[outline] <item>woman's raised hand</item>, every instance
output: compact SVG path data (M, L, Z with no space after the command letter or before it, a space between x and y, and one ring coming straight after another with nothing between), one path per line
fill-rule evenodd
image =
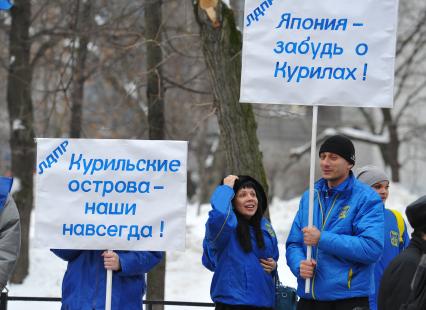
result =
M223 184L228 186L232 188L234 187L235 182L238 178L238 176L234 175L229 175L223 179Z

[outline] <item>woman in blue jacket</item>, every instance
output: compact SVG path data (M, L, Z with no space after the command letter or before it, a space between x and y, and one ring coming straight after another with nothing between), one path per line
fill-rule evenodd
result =
M96 250L65 250L53 249L52 251L58 256L68 262L68 266L62 284L62 305L61 310L101 310L105 309L106 288L106 269L113 270L111 310L142 310L142 300L145 290L145 274L161 260L163 252L124 251L117 251L111 252Z
M261 185L253 177L230 175L223 179L223 184L217 187L211 198L212 209L209 213L203 245L204 250L202 262L205 267L214 272L211 288L211 297L216 305L216 310L225 310L248 309L268 310L273 308L275 295L274 275L276 271L278 255L277 239L271 225L263 216L267 206L267 197Z

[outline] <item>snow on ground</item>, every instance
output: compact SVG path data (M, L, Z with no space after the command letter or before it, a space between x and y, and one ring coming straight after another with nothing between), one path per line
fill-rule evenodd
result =
M204 234L204 226L210 206L205 204L201 208L201 215L196 216L197 206L189 205L187 213L186 252L167 252L166 300L200 302L211 302L209 292L212 273L203 267L201 263L202 249L202 241ZM22 285L9 285L9 296L18 296L60 297L62 277L66 268L66 264L46 249L33 246L35 242L31 242L30 257L30 274ZM278 264L278 268L281 281L286 285L296 286L296 280L285 263L285 242L299 203L299 197L287 201L282 201L274 199L270 207L272 223L277 235L279 243L280 257ZM406 206L417 198L398 184L391 184L390 195L387 205L388 208L399 210L405 216L404 211ZM47 310L60 309L60 304L52 302L25 302L9 301L8 310L42 309ZM210 309L199 307L190 307L166 306L167 310L184 310Z

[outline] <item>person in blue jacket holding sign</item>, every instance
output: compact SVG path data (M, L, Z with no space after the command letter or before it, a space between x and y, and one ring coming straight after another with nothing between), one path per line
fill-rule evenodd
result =
M0 10L8 10L13 6L10 1L6 0L0 0Z
M384 250L381 259L376 263L374 273L375 289L374 293L370 295L370 310L377 310L377 301L380 283L384 271L391 261L409 245L410 239L407 232L406 224L401 214L396 210L385 209L384 210L385 225L384 238ZM389 178L384 171L375 166L368 165L359 169L357 179L370 186L379 194L384 205L389 195Z
M338 310L369 309L369 303L368 297L374 290L374 263L382 256L384 237L384 225L383 204L378 194L369 186L357 180L351 170L355 163L355 150L353 144L347 137L337 135L329 138L321 145L319 152L322 178L315 183L313 211L313 226L308 228L309 191L305 192L301 199L299 209L296 215L286 243L286 254L287 262L293 274L297 277L298 285L297 292L300 297L297 307L298 310ZM312 246L312 259L307 261L306 254L307 246ZM309 293L305 293L305 279L310 279L310 288Z
M113 270L111 310L142 310L142 299L146 289L145 278L145 274L153 268L162 258L162 252L128 251L111 251L111 252L96 250L75 250L51 249L56 255L68 262L67 269L63 279L62 288L62 310L105 310L106 286L106 269Z
M202 261L203 265L214 273L211 285L211 297L215 304L215 310L230 310L249 309L268 310L273 308L275 297L275 289L274 276L276 272L277 262L279 256L276 236L271 225L263 216L267 208L267 197L261 185L253 178L249 176L240 176L230 175L223 179L223 185L218 186L211 197L212 209L209 213L203 245L204 251Z

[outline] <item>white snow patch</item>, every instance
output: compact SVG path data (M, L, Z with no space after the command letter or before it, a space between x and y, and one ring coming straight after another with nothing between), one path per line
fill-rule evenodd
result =
M11 190L12 195L13 194L21 190L21 180L19 178L15 177L14 176Z
M98 14L96 15L95 15L94 19L97 25L100 26L104 25L106 23L106 19Z
M19 119L14 119L12 127L14 129L12 129L13 131L20 130L24 130L26 129L21 120Z
M87 46L87 49L91 52L96 55L99 55L100 53L99 49L97 45L91 42L89 42Z

